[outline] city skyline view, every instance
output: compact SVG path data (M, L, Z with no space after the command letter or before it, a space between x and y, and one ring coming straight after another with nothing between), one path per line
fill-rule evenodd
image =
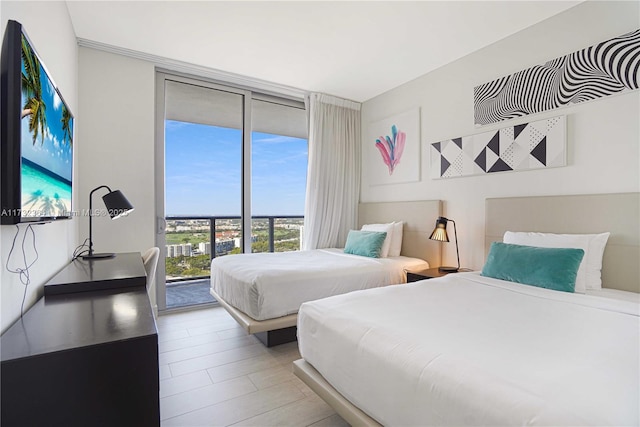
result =
M215 221L215 242L211 241L213 231L210 220L184 218L168 220L166 229L165 264L166 279L170 281L180 280L191 277L209 277L210 258L217 256L223 256L231 254L238 254L242 252L242 231L239 219L219 219ZM268 220L263 219L252 221L251 230L251 253L272 251L279 252L298 250L302 249L303 235L303 220L301 216L297 218L283 218ZM273 224L272 230L269 223Z
M165 125L165 216L241 216L241 186L242 132L238 129L166 120ZM253 132L251 167L252 215L304 215L308 150L307 139Z

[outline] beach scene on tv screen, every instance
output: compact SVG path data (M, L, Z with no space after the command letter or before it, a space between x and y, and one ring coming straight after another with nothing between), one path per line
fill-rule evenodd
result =
M73 118L69 110L60 97L42 65L25 38L22 38L22 103L21 126L21 177L22 217L57 217L70 215L72 195L71 185L73 156Z

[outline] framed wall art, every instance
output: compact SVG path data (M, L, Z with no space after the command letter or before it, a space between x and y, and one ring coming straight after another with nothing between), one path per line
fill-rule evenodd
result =
M515 125L492 131L431 143L430 150L431 177L435 179L513 171L558 167L566 165L566 116L558 116L547 119Z
M411 110L370 124L365 146L365 156L369 173L369 181L371 185L382 185L420 181L420 112L419 107Z
M476 125L484 125L600 98L627 91L638 89L640 85L640 29L544 63L474 87L474 113Z

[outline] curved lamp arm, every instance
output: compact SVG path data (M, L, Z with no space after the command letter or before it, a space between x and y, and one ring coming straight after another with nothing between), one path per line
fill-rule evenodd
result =
M92 199L93 193L100 189L105 188L109 191L107 194L102 197L111 219L115 219L133 210L133 207L123 194L118 190L112 191L107 185L101 185L92 190L89 197L89 251L88 255L83 256L83 259L90 259L109 258L114 256L114 253L95 254L93 250L92 229L92 222L93 212Z
M89 252L88 257L92 257L94 254L93 250L92 233L92 215L93 217L92 199L93 193L102 188L106 188L111 193L111 189L107 186L103 185L97 187L90 192L89 201Z

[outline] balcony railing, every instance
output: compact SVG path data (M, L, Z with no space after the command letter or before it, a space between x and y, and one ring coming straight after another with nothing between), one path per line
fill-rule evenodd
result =
M231 253L237 253L241 251L242 241L241 218L237 216L166 216L167 226L167 282L209 277L209 274L204 275L204 260L208 265L213 258ZM279 216L256 216L252 217L251 233L252 237L252 252L277 252L300 249L300 233L304 217L293 215L281 215ZM176 277L177 266L170 266L169 257L179 259L183 266L190 266ZM169 240L170 234L181 234L186 236L181 243ZM189 260L194 259L194 252L198 258L200 266L192 268ZM276 229L282 229L279 233L283 239L276 240ZM226 239L221 240L216 237L221 233L226 233ZM208 258L203 259L203 255L207 254L206 239L209 243ZM265 230L267 235L266 244L264 238Z

